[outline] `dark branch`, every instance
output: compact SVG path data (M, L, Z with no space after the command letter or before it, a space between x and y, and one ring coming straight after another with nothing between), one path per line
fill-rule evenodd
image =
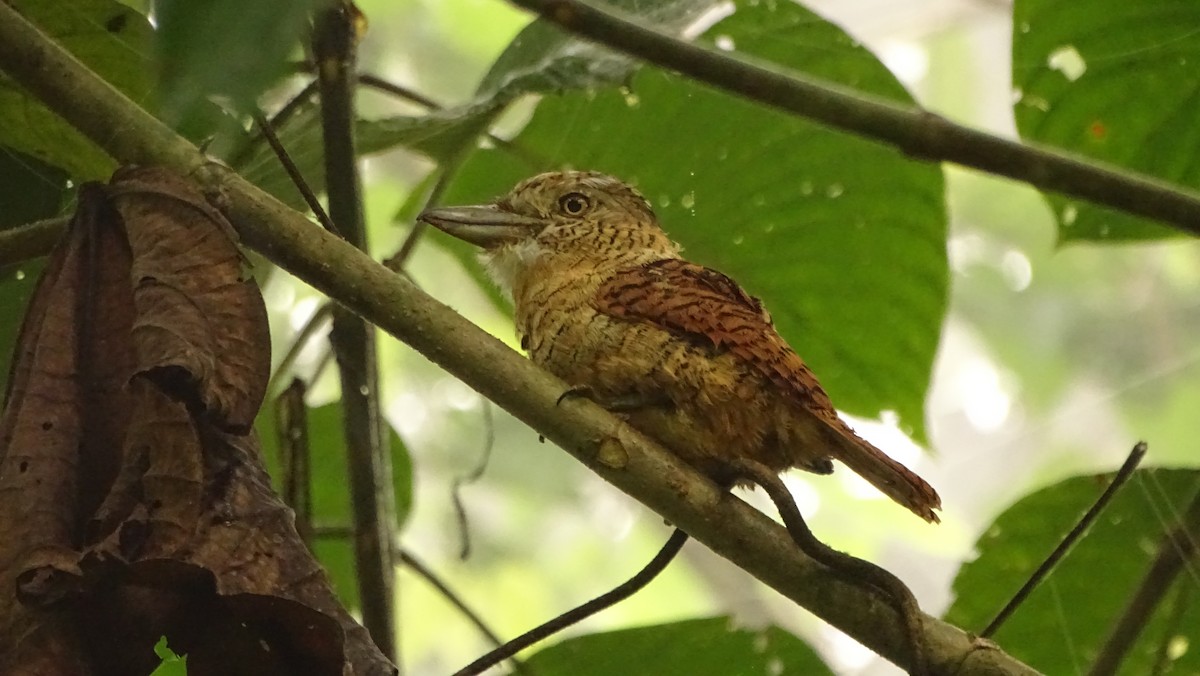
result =
M746 98L840 129L889 144L914 157L930 161L947 161L1025 182L1044 190L1052 191L1157 220L1191 234L1200 234L1200 194L1183 187L1061 151L1010 141L953 123L937 115L792 72L769 63L688 43L643 25L616 10L602 10L578 0L510 0L514 4L537 13L566 30Z
M1200 540L1200 491L1198 491L1180 521L1179 525L1163 537L1154 560L1122 613L1114 624L1089 672L1089 676L1108 676L1116 673L1120 665L1149 621L1151 616L1181 571L1196 558Z
M394 595L395 591L394 525L395 503L389 447L380 408L376 331L360 317L340 306L334 308L330 340L339 370L343 419L355 531L354 545L363 623L382 652L396 663ZM356 10L349 2L336 2L316 15L312 43L318 78L327 192L331 217L350 245L367 251L361 184L354 138L357 41Z

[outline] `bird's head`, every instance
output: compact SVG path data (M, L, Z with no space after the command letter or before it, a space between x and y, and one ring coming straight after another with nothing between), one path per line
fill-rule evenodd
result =
M485 262L501 285L509 289L523 275L538 267L550 270L632 265L677 256L678 248L660 228L648 201L635 189L608 175L583 170L544 173L522 181L507 194L486 205L438 208L425 211L417 218L457 238L483 248Z

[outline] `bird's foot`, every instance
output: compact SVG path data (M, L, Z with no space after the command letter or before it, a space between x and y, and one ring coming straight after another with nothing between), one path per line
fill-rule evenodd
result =
M612 413L628 413L652 407L668 407L673 406L673 402L664 395L648 395L640 393L631 393L614 396L599 396L594 389L586 385L576 385L569 388L562 393L556 401L556 405L560 405L566 400L579 397L588 399Z

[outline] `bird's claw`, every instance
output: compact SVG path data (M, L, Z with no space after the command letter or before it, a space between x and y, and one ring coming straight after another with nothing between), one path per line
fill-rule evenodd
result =
M556 406L569 399L579 397L587 398L613 414L628 413L651 407L664 407L673 405L671 400L665 396L658 396L635 393L606 397L599 396L589 385L579 385L570 387L562 393L556 401Z
M590 387L585 385L576 385L568 388L556 399L556 406L560 406L566 400L579 397L586 398L593 401L596 401L595 391Z

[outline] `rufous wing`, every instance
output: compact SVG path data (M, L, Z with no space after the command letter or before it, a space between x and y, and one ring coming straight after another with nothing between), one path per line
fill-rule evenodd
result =
M928 521L938 521L934 509L940 508L940 499L934 489L912 472L856 435L838 416L828 396L804 361L780 336L760 301L743 290L733 279L717 271L680 259L665 259L619 271L596 291L596 310L615 317L648 322L669 331L731 353L771 381L780 392L830 428L829 440L836 446L830 452L893 499Z

